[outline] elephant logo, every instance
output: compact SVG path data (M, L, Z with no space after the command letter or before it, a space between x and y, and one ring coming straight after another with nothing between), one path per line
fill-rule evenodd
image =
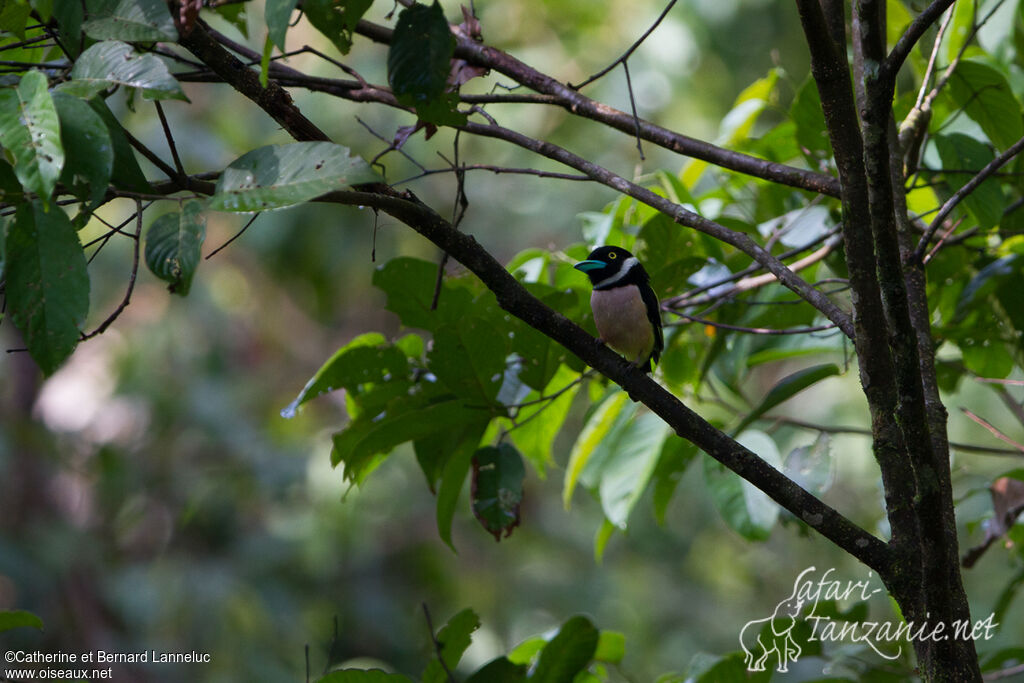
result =
M800 590L803 577L816 569L811 567L803 571L794 583L792 594L778 603L773 613L767 617L748 621L741 630L739 636L740 643L744 653L744 661L748 671L765 671L768 658L775 654L778 661L776 670L781 673L787 672L789 663L797 661L802 651L793 636L793 632L806 602ZM765 633L765 625L771 625ZM760 656L754 654L760 650Z

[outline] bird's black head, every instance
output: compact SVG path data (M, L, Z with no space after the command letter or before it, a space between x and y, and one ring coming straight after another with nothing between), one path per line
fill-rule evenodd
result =
M595 288L606 288L622 284L636 284L647 281L647 274L634 256L627 250L620 247L610 246L602 246L595 249L589 254L587 259L576 264L575 268L586 273Z

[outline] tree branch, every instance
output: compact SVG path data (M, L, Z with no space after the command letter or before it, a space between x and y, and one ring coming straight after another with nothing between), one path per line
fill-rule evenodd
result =
M900 38L885 60L883 66L890 76L895 76L917 42L928 28L953 4L956 0L934 0L926 9L919 14Z
M373 192L361 191L337 192L324 196L319 200L350 205L371 206L383 211L409 226L449 254L477 276L495 295L502 308L562 345L585 362L625 389L634 400L639 400L668 423L678 435L692 442L726 467L753 484L798 518L880 574L887 574L890 560L889 550L884 543L802 488L790 479L689 409L663 387L569 320L534 297L471 236L455 230L449 223L407 191L399 194L387 186L376 186Z
M514 57L494 48L466 39L460 39L454 56L475 65L494 70L539 93L554 97L557 104L573 114L600 122L622 132L632 135L679 154L702 160L730 170L794 187L832 196L839 196L839 184L834 177L781 164L725 149L672 131L641 119L634 120L632 115L591 99L527 65ZM392 30L361 19L355 31L377 42L390 43Z

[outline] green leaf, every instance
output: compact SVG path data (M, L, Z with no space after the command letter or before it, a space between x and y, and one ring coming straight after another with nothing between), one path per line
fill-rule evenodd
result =
M507 658L512 662L516 664L527 666L532 663L547 643L546 639L540 636L536 636L527 639L516 646L508 653Z
M47 89L48 84L46 76L41 72L33 70L24 74L17 88L5 88L0 91L0 144L14 156L14 170L22 186L28 191L36 193L40 198L47 199L52 193L61 172L65 157L61 142L59 120L52 98Z
M265 18L268 29L268 36L270 40L282 52L286 52L285 39L287 30L290 24L291 16L297 4L297 0L267 0L265 8Z
M1018 254L1012 254L991 262L973 276L961 293L956 305L953 322L955 324L962 322L970 312L976 310L983 300L1005 286L1018 286L1022 272L1024 272L1024 255Z
M968 117L977 122L995 146L1004 151L1024 135L1024 121L1021 114L1021 107L1004 75L995 69L981 62L965 59L958 64L949 81L950 95L956 104L964 109Z
M785 473L803 488L817 495L823 494L830 488L834 478L834 463L831 453L831 436L826 432L821 432L813 444L794 448L785 458Z
M462 437L445 462L441 474L441 480L438 490L436 508L436 514L439 537L454 551L455 549L451 535L453 519L463 485L469 473L473 456L489 422L484 420L466 425L462 431Z
M463 318L472 301L472 295L464 289L452 287L442 283L436 309L432 309L438 265L421 260L407 257L397 257L378 267L373 276L373 284L387 294L386 309L398 315L403 325L433 331L444 325L457 322Z
M591 460L602 462L609 457L610 449L609 445L614 439L609 437L611 433L621 430L637 410L635 404L631 404L625 392L617 391L601 403L587 421L576 440L570 453L563 486L563 503L567 510L570 506L573 493L577 484Z
M153 42L160 41L175 42L179 37L165 0L88 0L87 5L90 17L82 26L83 31L91 37L100 40L116 40L128 42Z
M25 40L26 36L25 27L32 10L32 8L26 0L7 0L0 4L0 31L12 33L17 36L20 40Z
M214 8L214 11L233 26L247 39L249 38L248 16L246 4L242 3L237 3L233 4L221 4Z
M443 125L458 125L465 122L466 116L453 110L457 99L447 92L449 75L456 42L441 7L436 1L431 5L415 4L402 10L398 18L388 53L388 81L399 103L413 107L422 120Z
M205 238L205 221L202 216L203 206L199 201L189 201L183 207L181 212L174 212L162 215L152 223L146 233L145 258L146 265L155 276L170 283L168 288L170 292L184 296L188 294L194 274L199 264L201 253L201 247Z
M466 679L466 683L522 683L526 682L527 667L523 664L515 664L505 657L500 657L489 662L483 667Z
M647 486L658 462L662 446L671 431L668 425L657 415L648 412L637 416L614 435L614 443L609 445L612 455L604 462L600 476L599 492L602 508L607 519L621 530L626 528L629 515Z
M33 613L22 610L0 610L0 633L16 628L23 627L33 627L42 630L44 625L41 619Z
M840 368L832 363L813 366L793 373L778 381L769 391L759 405L744 418L733 433L738 434L768 411L816 383L829 377L840 374Z
M956 191L963 187L980 169L993 160L994 155L986 145L962 133L953 133L946 135L938 135L933 138L944 168L952 170L944 175L951 190ZM996 178L992 177L986 180L964 199L963 204L973 218L984 231L1000 223L1005 206L1005 199Z
M345 464L345 479L359 483L373 469L375 456L386 454L400 444L422 438L435 433L453 429L461 425L479 420L479 411L466 408L461 400L451 400L420 406L395 406L395 411L378 420L364 419L355 420L344 430L335 434L333 438L332 462L335 466L340 463Z
M779 507L765 494L706 454L704 461L705 483L714 503L725 521L731 528L748 540L762 541L767 539L777 519ZM739 443L756 454L777 469L782 470L781 459L774 441L763 432L748 430L737 439Z
M396 347L385 344L384 336L377 333L368 333L357 337L336 351L328 361L322 365L291 403L281 411L282 417L291 418L295 416L297 408L306 402L326 393L339 389L357 389L359 385L374 382L382 382L391 377L405 377L408 373L408 362L404 353Z
M303 4L303 10L312 25L321 33L331 41L342 54L347 54L352 46L353 32L358 22L372 4L373 0L305 0Z
M668 505L676 488L684 473L697 454L697 447L686 440L669 436L663 443L658 463L652 475L654 489L653 500L655 516L659 524L664 524Z
M7 261L6 298L12 321L23 333L31 356L46 375L52 374L75 349L89 308L89 279L85 257L77 233L67 216L61 209L35 201L19 205L6 240Z
M332 672L318 679L315 683L415 683L411 679L403 675L394 673L387 673L378 669L363 670L359 669L347 669Z
M593 658L598 661L614 664L620 664L625 655L625 636L622 632L601 630L600 632L597 647Z
M177 80L172 76L164 62L154 54L135 52L131 45L118 41L104 41L95 44L85 50L75 63L70 74L71 80L60 84L57 89L63 92L85 98L90 97L108 88L119 86L140 89L146 99L172 99L187 100Z
M84 18L83 8L81 2L64 2L60 1L55 4L53 15L57 23L57 29L64 47L72 58L78 58L83 40L82 25Z
M796 139L805 155L816 165L822 157L828 159L832 156L831 144L828 134L821 105L820 97L816 83L812 77L808 77L797 93L790 107L790 115L796 127Z
M525 402L536 401L542 396L550 397L558 394L557 398L522 407L516 414L516 427L509 431L509 436L526 458L532 462L542 476L547 466L553 463L552 446L567 416L574 397L579 389L579 374L563 365L558 370L543 392L532 392L526 397Z
M473 457L472 506L474 514L487 531L500 541L503 533L506 538L519 523L525 471L521 456L511 444L503 443L496 447L487 447L477 450Z
M473 610L467 608L454 615L439 632L436 637L441 656L448 670L455 670L462 656L471 643L472 633L480 627L480 619ZM437 659L433 659L428 664L421 679L421 683L445 683L449 680L445 669Z
M264 146L248 152L231 163L220 177L214 194L209 200L209 208L216 210L238 212L253 212L277 209L300 204L332 191L344 189L358 184L374 182L380 179L361 158L351 156L347 148L328 142L298 142L289 144Z
M57 91L53 96L53 101L60 120L61 137L66 157L60 180L83 202L89 201L87 211L92 211L104 199L114 166L114 149L108 129L101 117L83 100Z
M118 188L142 193L151 193L152 189L145 177L140 167L129 142L121 125L102 98L94 97L87 101L90 106L100 117L106 125L113 147L113 168L110 181Z
M593 658L599 642L599 632L585 616L574 616L564 623L558 632L540 653L535 670L530 678L532 683L571 683L576 675L585 669Z
M506 353L505 338L491 325L480 318L470 318L437 329L434 335L433 347L428 356L428 366L442 384L454 393L484 406L492 404L496 398L504 374Z

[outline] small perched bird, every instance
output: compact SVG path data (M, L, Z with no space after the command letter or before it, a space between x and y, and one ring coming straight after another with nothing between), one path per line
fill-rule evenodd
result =
M602 341L647 373L651 373L653 363L657 362L664 347L664 343L658 298L649 283L649 276L636 257L622 247L602 246L592 251L587 259L573 266L587 274L593 287L591 305L597 330Z

